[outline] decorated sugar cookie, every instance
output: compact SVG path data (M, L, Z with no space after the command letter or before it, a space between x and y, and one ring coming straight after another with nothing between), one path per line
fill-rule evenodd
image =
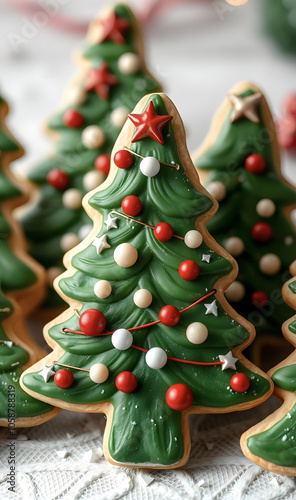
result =
M254 346L255 362L269 368L290 352L290 347L280 335L281 324L292 314L291 308L283 302L280 289L289 276L289 266L296 256L296 231L291 219L291 211L296 207L296 190L281 176L280 156L274 124L268 105L261 91L253 83L243 82L234 86L214 117L212 125L204 142L193 157L202 182L219 203L218 213L208 223L208 230L223 247L237 260L239 267L239 276L226 293L226 297L234 307L256 327L257 337Z
M50 118L47 124L47 132L55 142L54 149L51 155L33 168L28 176L36 188L35 199L21 216L22 225L30 244L29 252L47 269L49 288L44 306L50 319L58 314L57 307L66 307L52 287L53 279L64 271L62 261L64 253L72 248L85 238L92 228L92 223L82 207L82 197L103 182L109 172L111 151L119 132L136 103L146 94L160 89L159 85L146 69L141 35L137 20L128 7L122 4L117 4L92 22L89 28L86 42L78 58L80 72L78 76L66 89L60 110Z
M296 401L295 396L296 382L296 350L291 355L271 370L270 374L274 382L275 386L274 392L283 402L282 406L275 412L243 434L241 441L242 450L247 457L259 465L276 473L296 476L295 432L296 418ZM285 300L292 308L296 309L296 262L295 260L290 269L293 277L284 285L282 294ZM294 346L296 345L295 332L296 334L296 315L285 322L283 326L283 333L287 340Z
M268 377L242 355L242 350L255 338L254 328L230 307L224 296L224 291L234 279L237 272L235 261L214 241L205 228L205 224L215 213L217 204L201 185L187 150L183 123L173 103L163 94L151 94L140 101L129 117L113 149L110 174L106 182L84 199L84 205L94 224L93 231L79 246L66 254L64 262L68 270L61 276L56 284L58 291L70 308L45 327L45 338L54 351L25 372L21 386L32 396L60 407L77 411L105 413L107 417L104 445L105 456L111 463L135 467L164 468L179 467L187 462L190 451L188 416L194 413L216 413L247 409L264 401L272 393L272 385ZM46 383L42 375L45 365L53 371Z

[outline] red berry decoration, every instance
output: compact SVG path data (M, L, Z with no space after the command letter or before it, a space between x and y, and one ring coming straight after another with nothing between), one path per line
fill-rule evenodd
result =
M262 173L265 169L266 168L266 164L264 159L261 155L257 154L251 154L246 158L245 163L245 167L250 173L254 174L258 174Z
M167 390L166 395L166 401L169 407L177 411L184 411L192 405L193 401L193 395L192 391L189 387L184 384L179 383L173 385Z
M292 93L294 94L289 94L286 98L284 104L284 108L287 114L291 115L296 117L296 93Z
M246 374L242 373L237 373L232 376L230 383L231 387L235 392L242 393L246 392L249 389L250 385L250 380L248 376Z
M110 168L110 156L107 154L102 154L97 157L94 164L95 168L96 169L102 172L106 176L108 176Z
M91 336L96 336L101 334L104 330L106 326L106 319L103 313L96 309L88 309L82 313L79 319L79 325L81 330L84 335Z
M115 380L115 384L118 390L124 393L131 393L136 389L138 381L137 380L136 376L131 372L127 371L122 371L124 372L119 373Z
M266 306L269 301L269 298L266 292L259 290L254 292L253 292L251 296L251 301L254 306L258 307L262 307Z
M158 224L157 224L154 229L154 235L156 239L162 242L165 242L171 239L173 235L173 229L171 225L167 223L163 222Z
M186 260L181 263L179 267L179 273L181 278L187 281L191 281L196 279L199 274L200 270L198 265L195 261L191 260Z
M73 383L74 379L73 373L69 370L67 369L60 369L55 373L54 377L54 381L57 386L62 389L66 389L70 387Z
M69 110L64 113L63 117L63 121L66 126L73 128L78 128L82 126L84 122L84 118L83 117L77 110Z
M132 195L125 197L121 204L122 209L125 214L131 216L135 216L139 214L142 209L142 203L140 199L136 196Z
M132 164L133 160L133 156L129 151L125 150L120 150L116 152L114 156L114 162L117 167L121 169L125 169L129 168Z
M64 190L68 187L69 183L70 180L68 175L62 170L57 168L55 168L48 173L47 178L47 182L55 188L55 189L60 190Z
M264 243L269 242L273 235L273 232L271 227L269 223L264 222L260 222L256 224L255 224L252 229L252 238L256 241L262 243Z
M170 305L165 305L167 306L162 307L160 311L159 312L159 318L160 322L166 326L170 326L171 327L176 325L180 320L180 313L178 309L174 306Z

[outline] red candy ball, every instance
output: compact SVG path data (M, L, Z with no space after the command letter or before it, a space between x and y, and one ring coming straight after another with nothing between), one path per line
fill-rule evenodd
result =
M57 386L62 389L66 389L70 387L73 383L74 379L73 373L69 370L67 369L60 369L55 373L54 377L54 381Z
M199 274L200 269L198 265L195 261L191 260L186 260L181 263L179 267L179 273L181 278L187 281L191 281L196 279Z
M131 216L135 216L139 214L142 209L142 203L140 199L136 196L132 195L125 197L121 204L122 209L125 214Z
M108 176L110 168L110 156L107 154L102 154L97 157L94 164L95 168L96 169L102 172L106 176Z
M192 391L189 387L184 384L179 383L173 385L167 390L166 395L166 401L169 407L177 411L183 411L187 409L192 405L193 401L193 395Z
M133 160L133 156L129 151L125 150L120 150L116 152L114 156L114 162L117 167L121 169L125 169L129 168L132 164Z
M246 374L242 373L237 373L232 376L230 383L231 387L235 392L242 393L246 392L249 389L250 385L250 380L248 376Z
M246 158L245 163L245 167L250 173L254 174L258 174L262 173L265 169L266 168L266 164L264 159L261 155L257 154L251 154Z
M68 175L62 170L57 168L56 168L52 170L51 170L47 176L47 182L51 185L56 189L59 190L63 190L67 188L70 180Z
M251 301L254 306L259 307L264 307L269 302L269 298L266 292L259 290L254 292L253 292L251 296Z
M137 380L136 376L131 372L127 371L122 371L124 372L119 373L115 380L115 384L118 390L124 393L131 393L136 389L138 381Z
M156 239L162 242L165 242L171 239L173 235L173 229L171 225L167 223L163 222L158 224L157 224L154 229L154 235Z
M175 326L180 320L180 313L177 308L171 305L167 305L167 306L162 307L160 311L159 312L159 318L160 322L166 326Z
M252 229L252 238L256 241L262 243L264 243L269 242L273 235L273 232L271 227L269 223L264 222L260 222L256 224L255 224Z
M84 122L84 118L83 117L78 111L74 110L69 110L64 113L63 117L63 121L66 126L73 128L78 128L82 126Z
M79 319L79 325L81 330L84 335L91 336L96 336L101 334L104 330L106 326L106 319L103 313L96 309L88 309L82 313Z
M291 115L296 117L296 93L292 93L294 94L289 94L285 100L284 104L284 108L287 114Z

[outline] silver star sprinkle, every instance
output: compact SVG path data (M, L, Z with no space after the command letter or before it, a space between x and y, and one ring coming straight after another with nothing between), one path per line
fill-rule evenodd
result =
M13 344L13 342L11 341L4 341L4 345L5 345L10 348L12 348Z
M228 98L233 106L233 109L230 118L230 123L233 123L241 118L245 118L249 120L254 123L260 123L260 118L258 114L258 110L257 109L263 97L261 93L258 92L249 96L243 97L232 94L228 94Z
M54 365L45 365L41 371L37 373L39 374L38 375L42 376L45 382L47 383L50 378L55 375L55 371L52 370L52 369Z
M224 363L223 364L222 367L222 371L226 370L226 369L230 368L234 370L236 369L236 363L238 360L238 358L234 358L231 351L230 351L225 355L219 355L219 360Z
M203 254L202 257L202 262L210 263L211 257L211 255L209 254Z
M206 315L212 314L217 317L218 315L218 310L216 302L216 298L212 303L208 304L204 304L204 305L206 308Z
M108 216L107 220L103 223L106 224L107 230L109 230L113 228L118 228L117 223L118 217L111 217L111 214L108 214Z
M95 237L94 241L93 241L92 245L96 247L97 252L98 256L103 250L107 248L111 248L107 241L107 236L106 234L100 237Z

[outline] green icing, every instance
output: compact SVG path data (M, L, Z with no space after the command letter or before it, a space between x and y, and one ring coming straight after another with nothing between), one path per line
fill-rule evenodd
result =
M142 69L131 75L120 73L118 66L118 59L122 54L131 52L136 53L135 35L137 22L131 12L123 5L118 4L115 8L117 16L130 20L130 27L125 33L126 44L119 45L110 40L84 47L82 54L94 69L100 67L104 62L108 62L108 71L117 76L120 83L110 88L110 95L107 101L101 99L94 91L88 92L84 103L75 107L84 117L84 127L90 125L100 125L105 135L105 142L101 148L91 150L82 145L81 136L82 128L76 129L66 127L63 122L64 111L74 108L70 105L49 120L48 128L58 133L59 137L53 155L38 164L29 174L29 179L38 186L40 198L27 214L22 218L22 224L27 237L31 241L30 252L32 256L47 268L59 266L62 273L63 267L62 261L64 253L60 244L62 236L67 233L79 234L81 227L92 224L82 208L75 210L65 208L62 202L62 193L46 183L47 174L54 168L59 168L65 171L70 177L69 188L78 188L83 196L87 192L83 184L83 178L86 173L94 169L95 159L101 154L110 154L119 131L110 121L110 114L114 109L123 106L132 111L138 101L145 95L159 90L159 84ZM45 307L58 306L65 304L52 288L49 288Z
M290 391L295 391L296 375L296 365L288 365L290 366L285 366L277 370L273 373L272 378L276 386L282 389Z
M61 363L87 369L96 363L103 363L109 368L109 378L102 384L94 384L87 373L74 370L74 384L65 391L57 387L51 378L47 385L37 373L29 373L24 378L25 386L42 395L74 404L90 404L108 401L112 403L114 412L108 446L112 459L122 463L171 465L179 461L184 454L180 412L170 409L165 400L166 390L175 383L184 383L192 389L194 396L194 405L219 408L245 403L261 397L269 390L269 382L238 363L237 370L248 374L252 384L246 394L235 393L229 386L233 370L222 371L220 366L197 366L170 361L160 370L153 370L145 363L145 355L132 347L125 351L119 351L113 347L110 336L92 337L63 332L64 327L79 331L78 317L74 314L69 320L51 327L48 334L65 350ZM92 308L101 310L107 318L107 327L110 332L120 328L130 328L157 320L159 310L168 303L180 309L185 308L214 287L218 279L232 271L231 263L203 244L197 249L189 249L181 239L173 238L164 244L156 240L151 229L118 216L118 229L107 230L104 223L98 235L107 234L107 240L111 247L98 254L92 244L72 257L72 264L76 270L75 275L60 280L59 285L64 294L83 303L80 312ZM143 208L137 219L153 226L162 221L170 223L177 235L184 236L187 231L194 228L196 219L211 210L212 201L204 194L197 191L187 177L180 160L171 121L163 130L164 146L148 138L132 144L131 149L144 157L153 156L162 162L180 164L179 171L163 165L156 177L148 178L140 172L140 158L135 156L132 167L126 170L118 169L111 185L93 195L89 202L91 206L102 214L105 221L112 208L121 213L121 201L128 195L136 195L142 200ZM158 346L164 349L169 356L205 362L219 361L218 356L247 341L250 333L229 316L217 301L219 316L207 315L203 302L182 315L179 324L172 329L160 324L133 333L134 344L147 349ZM119 267L114 261L113 254L115 246L127 241L136 247L139 255L137 262L129 268ZM201 345L190 344L185 334L187 325L198 320L207 326L209 333L207 340ZM131 394L125 394L117 390L114 383L116 376L124 370L132 371L138 379L138 388ZM189 282L182 280L178 272L179 263L187 259L195 260L201 268L197 280ZM143 288L150 290L154 300L148 309L137 308L133 301L134 292ZM107 299L99 299L94 293L94 285L99 279L107 279L112 287L112 294ZM151 98L158 114L168 114L161 97L155 94ZM210 263L201 262L203 253L212 255ZM206 303L214 301L212 296Z
M295 54L296 52L296 37L295 14L295 4L293 0L264 0L262 7L265 31L269 36L273 38L282 50Z
M277 172L272 153L271 141L261 115L261 109L259 105L260 124L255 124L248 120L243 118L232 124L229 119L230 111L221 129L215 142L196 162L197 169L208 170L210 174L207 184L213 181L220 181L226 186L226 196L219 204L219 210L207 226L208 230L223 247L227 238L234 236L241 238L244 242L245 250L242 255L236 257L239 267L239 273L238 280L244 284L246 291L244 299L239 303L235 303L235 309L255 325L258 334L263 333L269 333L280 334L282 323L293 314L293 310L283 301L280 291L283 284L290 276L288 267L295 258L296 252L296 234L293 226L284 213L284 209L288 206L296 203L296 191L284 184ZM260 257L268 253L273 253L279 256L283 267L278 274L271 276L263 274L259 268ZM273 237L268 243L259 243L254 241L251 235L252 227L257 223L263 221L269 223L273 231ZM248 172L244 165L245 158L251 153L257 153L264 157L266 164L266 169L263 174L255 175ZM269 198L276 204L276 210L273 216L268 218L261 218L256 211L256 204L263 198ZM264 308L258 309L251 304L251 294L257 290L264 290L270 298L270 304ZM254 91L246 91L242 96L252 95ZM288 245L284 242L287 237L291 240Z

